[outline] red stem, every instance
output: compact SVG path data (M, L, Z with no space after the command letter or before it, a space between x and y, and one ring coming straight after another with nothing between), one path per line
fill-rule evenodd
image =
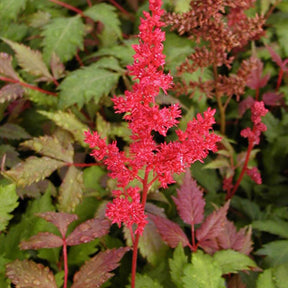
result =
M75 12L83 17L85 17L85 16L82 10L79 9L64 2L57 0L48 0L50 1L61 6L66 8L70 10Z
M99 165L98 163L68 163L65 165L69 166L82 167L100 166Z
M107 0L112 4L118 9L125 14L129 16L131 16L129 12L127 11L120 5L115 1L113 0Z
M242 180L248 165L249 160L250 156L253 146L254 146L252 141L249 141L249 143L248 147L244 164L242 168L242 170L238 179L231 192L232 193L227 194L226 196L226 200L228 200L232 198L236 192Z
M256 92L255 100L258 101L259 97L259 87L258 89L257 87Z
M89 0L87 0L88 6L91 7L92 6L92 2Z
M133 245L132 267L131 272L131 288L135 288L136 271L137 267L137 262L138 246L140 235L141 234L137 233ZM147 196L149 188L148 179L149 172L147 166L146 168L145 175L142 183L143 183L142 203L143 207L145 207L146 202L147 200Z
M67 246L65 236L63 239L63 249L64 265L64 287L62 288L67 288L68 274L68 263L67 250Z
M36 86L31 85L24 82L22 82L18 80L13 79L0 76L0 80L5 81L3 82L8 82L15 83L19 84L24 87L30 88L30 89L38 91L42 93L54 96L57 96L57 93L52 92L45 90L42 89Z
M191 231L192 243L192 247L191 247L193 252L196 252L197 250L197 246L195 242L195 228L193 223L191 226Z
M277 84L276 91L278 91L280 87L282 80L284 71L281 69L280 70L278 75Z

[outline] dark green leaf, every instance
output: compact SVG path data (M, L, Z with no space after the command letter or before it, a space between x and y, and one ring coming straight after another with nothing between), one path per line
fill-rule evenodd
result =
M44 48L43 51L43 56L46 63L50 63L51 57L54 52L59 57L62 62L66 62L72 59L76 53L78 48L81 49L83 48L83 40L85 29L82 19L78 15L73 17L68 18L61 17L52 19L46 26L45 24L42 34L43 38L44 36L43 43Z
M0 127L0 137L8 139L18 140L22 139L26 139L31 137L25 130L25 129L20 126L16 124L10 123L6 123Z
M254 221L252 224L253 228L256 229L273 234L279 235L281 237L288 238L288 222L278 219L276 220L270 220Z
M95 63L88 67L76 70L66 77L59 87L60 91L59 107L62 109L66 108L76 103L80 108L85 104L87 104L92 98L97 104L102 96L107 96L118 82L120 74L106 69L101 68Z

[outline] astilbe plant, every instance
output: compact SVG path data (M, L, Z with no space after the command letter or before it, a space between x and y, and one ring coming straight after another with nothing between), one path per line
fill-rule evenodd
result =
M135 52L133 65L127 67L135 82L130 92L126 91L124 97L114 97L113 100L116 113L125 113L123 117L128 123L131 134L131 143L126 151L120 151L116 142L107 145L97 132L85 132L86 141L94 151L90 154L98 161L102 161L108 168L110 177L117 180L117 189L111 192L114 196L113 202L107 205L106 216L119 225L123 223L130 231L133 247L131 287L135 287L137 253L139 238L145 228L146 223L145 206L149 190L154 182L158 181L160 186L166 188L169 184L174 183L173 174L183 172L193 163L197 160L201 161L208 155L209 151L217 151L216 143L222 138L211 132L214 121L215 110L208 109L203 116L198 114L196 118L188 123L186 131L176 130L178 141L158 143L155 138L155 133L165 136L170 128L177 125L181 116L181 110L178 104L167 107L160 108L155 99L161 89L165 92L172 87L172 76L163 72L165 61L162 43L165 39L165 33L160 29L165 24L160 20L164 11L161 8L162 0L149 0L149 6L151 14L145 11L139 29L139 44L133 46ZM130 186L136 181L137 185Z

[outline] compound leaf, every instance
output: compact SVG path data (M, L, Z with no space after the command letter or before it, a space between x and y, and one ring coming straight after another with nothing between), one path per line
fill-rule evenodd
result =
M33 287L42 288L57 288L57 287L53 273L46 267L41 264L36 264L35 262L26 260L22 261L16 259L14 262L7 264L6 269L6 275L12 282L16 287L23 288L29 288Z
M174 250L173 257L172 259L169 259L169 264L171 277L173 282L175 283L178 288L182 288L183 286L182 275L183 277L183 271L186 264L187 266L187 256L185 255L183 247L181 245L177 245L179 246Z
M236 251L232 250L223 250L221 251L217 251L213 256L214 260L218 263L222 271L222 274L237 273L238 271L249 270L253 267L257 267L256 263L250 258L246 255Z
M19 203L17 202L18 198L16 191L16 185L14 184L10 184L8 185L1 185L0 188L0 197L1 201L0 212L0 231L3 231L7 226L9 222L9 221L13 216L9 213L13 211L18 205Z
M43 29L42 36L44 37L43 42L44 49L43 50L43 57L46 63L50 63L51 58L53 53L54 53L59 57L62 62L70 61L76 53L78 48L82 49L85 30L85 27L80 17L78 15L73 17L61 17L52 19Z
M172 197L177 207L178 212L183 221L187 224L193 225L198 224L202 222L204 217L204 211L205 201L203 198L203 190L198 187L196 181L192 179L191 174L189 169L187 169L183 183L180 189L177 189L177 197Z
M186 235L180 227L179 225L171 221L170 220L160 216L156 216L149 213L149 217L152 219L156 226L158 231L160 234L163 240L167 243L169 247L174 248L175 248L180 244L178 243L182 243L183 247L190 245L188 239Z
M213 259L209 254L205 254L201 251L196 252L198 253L193 253L192 258L192 263L187 265L184 269L183 274L184 272L183 281L184 285L183 288L225 288L225 280L221 277L222 273L219 266Z
M84 141L84 131L90 130L88 129L90 128L77 119L75 115L71 113L61 111L53 112L42 111L38 111L38 113L45 116L49 119L53 121L57 125L67 131L71 133L74 137L74 139L78 141L83 147L87 147L87 145Z
M66 108L72 105L77 104L80 108L87 103L93 98L96 104L98 103L101 97L108 95L113 87L117 84L120 74L100 67L96 63L86 67L74 71L65 78L59 87L60 91L59 107L62 109Z
M99 253L84 264L79 271L75 274L73 278L74 282L71 288L95 288L99 287L115 274L109 272L115 269L120 265L119 261L121 260L124 255L129 249L128 247L120 247L122 248L108 250Z
M6 43L15 51L17 60L20 66L27 72L35 76L37 76L41 77L41 80L49 81L53 81L53 78L43 60L41 52L32 50L30 47L2 38L2 40Z
M60 211L67 212L73 212L78 204L80 203L82 198L84 185L83 180L83 174L80 170L73 166L70 166L63 180L59 190L58 204L58 208Z
M2 20L5 19L17 19L18 14L21 10L25 8L27 0L1 0L0 3L0 17Z
M63 243L62 239L58 236L52 233L48 232L39 232L39 233L33 236L27 240L25 241L21 241L20 246L22 250L32 249L51 248L62 247Z
M65 162L72 163L73 161L73 156L74 152L73 148L71 144L67 147L63 147L62 143L60 143L59 139L54 136L50 136L46 135L41 137L31 139L20 144L22 145L20 146L29 148L40 154Z
M82 223L78 226L75 229L67 238L66 243L70 246L78 245L82 243L86 243L103 236L109 233L110 223L107 219L101 219L93 218L95 219L90 219Z
M76 214L72 214L60 212L47 211L49 212L37 213L36 215L44 219L48 222L50 222L54 224L58 229L63 237L65 236L69 225L78 219L78 217Z

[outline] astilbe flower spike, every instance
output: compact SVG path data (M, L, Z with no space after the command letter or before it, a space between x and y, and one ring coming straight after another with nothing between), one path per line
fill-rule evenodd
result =
M117 180L117 189L111 193L115 196L113 202L107 205L106 216L119 225L123 222L130 231L133 244L133 251L131 287L134 287L138 244L139 238L142 233L147 222L144 210L148 191L152 184L158 180L162 188L174 183L173 174L185 172L186 168L196 161L202 161L208 155L209 150L216 151L216 143L222 139L210 131L215 122L214 118L215 110L208 109L203 116L199 114L196 118L188 123L186 131L177 130L178 141L158 144L152 136L156 132L165 137L170 128L177 125L181 116L180 106L176 104L169 107L160 108L155 99L161 88L165 93L172 85L172 76L163 72L165 61L162 43L165 39L165 33L160 29L164 25L160 18L165 10L161 9L162 0L149 0L149 6L151 13L145 12L139 28L139 44L133 46L135 52L133 65L127 67L131 76L136 80L131 91L126 91L124 96L113 98L114 106L116 113L125 113L123 118L127 121L131 132L131 142L125 152L119 151L116 142L109 144L96 132L85 132L86 142L94 149L91 154L96 160L104 163L109 171L109 176ZM133 189L130 184L137 179L138 185L133 184Z

